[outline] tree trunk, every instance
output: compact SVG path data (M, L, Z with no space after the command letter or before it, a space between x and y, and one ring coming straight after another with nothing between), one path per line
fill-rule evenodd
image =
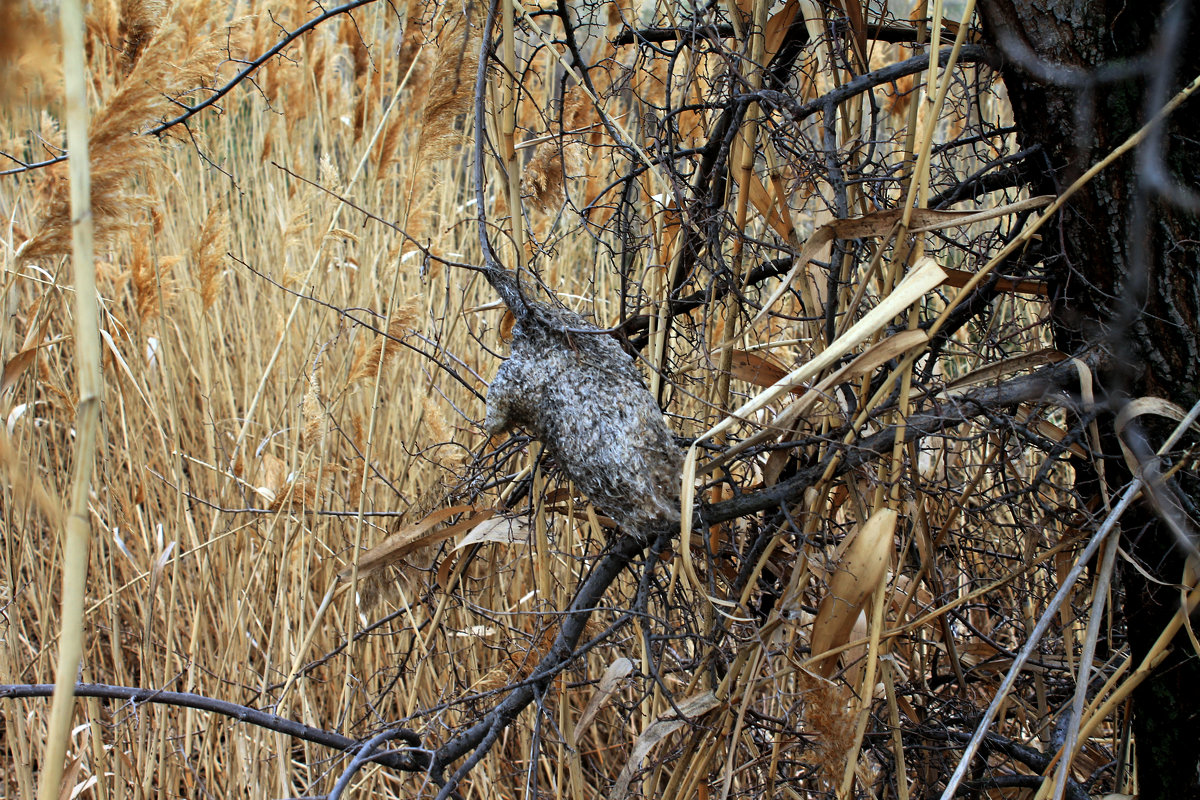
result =
M1111 400L1154 394L1188 409L1200 399L1200 216L1185 197L1200 185L1200 98L1194 98L1175 111L1163 133L1104 171L1073 199L1043 236L1041 251L1052 295L1051 312L1057 346L1068 353L1098 352L1106 357L1100 381ZM1022 146L1040 145L1041 152L1026 163L1033 193L1057 193L1131 135L1182 86L1200 74L1200 20L1187 0L1173 4L1160 0L980 0L987 37L1005 54L1002 76L1011 100ZM1134 694L1134 728L1141 800L1200 798L1200 662L1184 631L1175 642L1171 655ZM1155 580L1127 567L1123 572L1123 611L1135 665L1140 661L1178 607L1184 556L1168 528L1145 503L1124 520L1124 546ZM1129 479L1108 418L1106 474L1112 491ZM1179 471L1176 489L1192 518L1200 489L1194 469ZM1145 425L1146 445L1152 452L1172 426ZM1082 496L1098 499L1095 480L1079 487Z

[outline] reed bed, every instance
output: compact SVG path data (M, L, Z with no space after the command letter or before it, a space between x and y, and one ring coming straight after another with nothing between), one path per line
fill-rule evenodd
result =
M483 211L503 262L530 270L530 288L610 326L641 319L624 332L688 457L684 500L697 507L772 486L942 399L1052 361L1038 275L1005 275L986 313L952 330L929 361L930 322L950 318L994 257L1044 205L1013 190L978 190L956 209L986 214L965 220L929 208L929 199L1014 150L1003 93L973 61L915 71L839 102L829 122L750 101L726 151L728 180L715 208L700 205L686 184L703 159L664 161L663 146L702 148L722 113L703 98L752 95L774 79L763 69L807 4L746 3L732 30L670 58L651 47L612 44L624 29L681 25L673 3L579 7L577 42L534 6L507 7L488 90L487 209L478 209L469 174L482 8L368 3L315 26L205 111L158 134L147 132L196 103L320 10L305 1L92 3L86 30L103 410L87 516L90 527L80 681L218 698L359 740L401 723L433 750L493 706L547 652L559 615L614 532L524 438L489 440L482 427L487 386L505 354L506 315L472 265L482 261L474 219ZM668 550L625 571L588 624L589 649L551 682L458 788L465 797L919 797L934 791L1104 509L1086 508L1071 488L1091 442L1066 410L1039 400L968 416L948 434L897 445L848 471L832 467L802 495L766 511L689 531ZM76 305L65 162L0 177L4 216L0 493L0 681L47 684L62 644L63 520L79 450ZM195 708L79 697L68 741L61 797L325 797L350 761L347 753ZM1074 590L1007 704L975 781L991 797L1011 796L989 777L1052 775L1057 720L1074 687L1092 596L1088 579ZM0 150L27 164L55 157L65 146L54 26L31 8L28 39L3 42L8 73ZM913 54L871 38L860 18L812 18L784 91L800 104ZM46 698L0 699L0 797L33 797L51 732ZM1128 755L1120 636L1109 627L1094 667L1108 682L1072 767L1077 781ZM430 777L371 765L357 773L346 796L433 797ZM939 3L906 19L935 50L971 28L969 6L955 23ZM785 255L792 259L766 281L753 271ZM1134 785L1120 768L1105 779L1115 792ZM676 105L670 128L651 110ZM653 165L623 180L635 158ZM695 293L685 314L670 303Z

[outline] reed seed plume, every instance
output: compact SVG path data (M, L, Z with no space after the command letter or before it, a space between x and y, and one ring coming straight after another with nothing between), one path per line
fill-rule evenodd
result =
M567 182L570 178L586 176L588 149L584 138L588 135L583 131L595 118L595 111L589 97L577 87L573 87L564 100L560 122L555 127L555 137L538 145L523 174L522 192L538 208L545 212L566 199Z
M132 178L149 179L159 159L157 142L141 135L143 131L179 108L173 100L211 80L222 54L222 28L216 28L217 12L210 10L211 22L205 35L199 35L198 6L179 8L183 22L173 17L159 28L123 81L93 116L89 132L89 146L92 163L92 206L98 245L109 246L121 235L129 233L140 209L148 209L150 204L146 189L132 189ZM40 226L22 248L23 257L30 260L68 253L70 238L69 200L63 164L58 166L42 179L44 202Z
M352 384L373 379L381 375L393 361L400 350L400 340L407 334L416 318L416 303L410 302L401 306L393 316L386 336L377 334L369 344L361 340L357 343L346 383Z
M320 394L320 383L319 378L320 362L311 369L308 381L309 385L303 400L302 413L304 424L302 434L302 442L305 447L319 446L324 436L326 416Z
M204 310L209 310L219 295L225 263L224 259L229 247L230 228L228 215L223 205L215 203L210 209L201 228L199 235L192 248L192 269L198 280L200 296Z
M360 87L365 85L371 66L371 53L363 37L363 33L352 14L347 14L341 24L340 33L340 41L350 52L354 83Z
M134 296L137 317L143 324L161 315L171 303L177 294L177 283L170 275L171 269L182 259L178 256L172 256L156 261L151 252L149 231L144 226L138 235L133 237L132 255L130 262L130 275Z
M439 32L433 45L435 54L426 88L426 98L423 108L418 150L418 164L447 157L463 142L465 132L459 120L469 111L472 103L478 62L480 32L464 14L448 21Z
M426 425L428 441L432 444L443 444L452 441L453 435L452 430L447 424L442 407L433 397L429 396L425 400L423 404L424 411L423 416Z
M133 69L161 23L167 11L167 3L163 0L121 0L119 12L120 35L122 46L121 54L123 71L127 73Z
M407 126L407 121L402 117L397 117L388 123L376 149L376 177L382 179L386 176L389 168L395 161L398 147L404 130Z
M542 211L548 211L565 200L568 179L580 175L586 167L587 150L582 142L559 139L541 144L528 164L522 178L522 194Z
M408 89L414 97L420 96L428 72L419 65L414 68L413 64L418 58L424 46L427 36L426 32L421 23L419 16L410 14L406 20L400 47L395 58L395 71L397 82L403 81L405 76L409 76ZM408 75L411 68L412 76Z
M19 100L24 95L35 104L40 103L45 87L56 85L61 64L56 33L40 9L25 0L6 0L0 3L0 106Z

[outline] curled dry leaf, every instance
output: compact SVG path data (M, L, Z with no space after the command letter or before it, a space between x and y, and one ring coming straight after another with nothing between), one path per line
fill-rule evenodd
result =
M578 746L581 737L591 724L600 709L619 686L622 680L632 673L635 665L633 661L625 657L619 657L607 667L598 685L596 690L578 721L572 736L572 746Z
M787 374L787 369L780 365L774 360L754 353L741 350L733 350L730 371L733 378L744 381L760 387L769 387L781 381ZM797 387L792 389L793 392L803 391Z
M455 551L477 544L488 542L508 544L524 543L528 541L530 529L525 519L501 516L479 521L477 525L452 548Z
M358 575L361 579L388 565L392 564L419 548L438 543L471 529L493 516L493 510L478 511L474 506L459 505L433 512L421 520L390 535L382 542L361 555L358 561ZM477 511L466 519L448 527L438 528L441 523L459 514ZM353 573L353 564L338 572L338 580L348 580Z
M40 341L40 335L39 340L36 344L27 344L15 355L4 363L3 369L0 373L0 393L5 392L15 384L26 370L32 365L39 350L64 341L68 337L60 336L48 341ZM42 324L42 333L46 325Z
M699 717L719 706L722 702L710 691L693 696L678 703L677 708L683 715L682 719L673 709L659 717L638 737L609 797L613 800L623 800L629 793L629 788L635 774L639 771L642 762L652 749L673 732L689 724L692 719Z
M870 594L877 588L885 575L893 547L893 537L899 517L894 509L886 508L875 512L859 529L830 580L829 592L821 602L812 632L811 649L814 660L847 642L856 620ZM823 677L829 677L836 670L837 658L822 658L813 665L813 670Z

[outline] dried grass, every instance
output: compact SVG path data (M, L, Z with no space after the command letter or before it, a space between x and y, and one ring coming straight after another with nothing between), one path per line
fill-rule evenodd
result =
M462 119L472 107L478 60L480 33L466 15L455 15L444 21L438 32L434 50L436 55L429 69L430 78L426 83L416 155L418 164L442 159L454 152L465 140L466 129L462 124Z

